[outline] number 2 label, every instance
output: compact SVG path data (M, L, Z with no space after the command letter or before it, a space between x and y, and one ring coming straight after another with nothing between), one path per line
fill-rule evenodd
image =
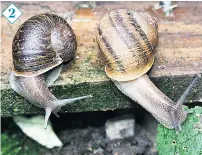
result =
M9 15L9 18L15 18L15 9L14 8L10 8L9 11L10 12L12 13Z

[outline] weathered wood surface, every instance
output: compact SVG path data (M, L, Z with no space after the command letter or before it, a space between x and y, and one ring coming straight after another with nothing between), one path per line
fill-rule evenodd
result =
M14 24L10 24L5 18L1 16L1 28L2 32L1 37L2 41L1 52L1 101L1 116L11 116L17 114L31 114L42 113L43 110L33 106L13 91L11 89L8 81L12 66L12 58L11 54L12 40L19 26L26 20L32 16L40 13L49 12L59 15L67 20L74 30L77 37L78 45L75 61L69 67L65 67L61 75L51 88L54 94L59 98L73 97L83 95L92 94L93 98L77 102L71 105L62 108L61 112L77 112L103 110L111 110L121 108L127 108L133 106L132 101L119 92L104 72L104 61L98 49L95 37L95 33L96 25L100 18L111 9L120 8L129 8L138 11L145 11L156 17L159 22L159 32L160 38L158 46L156 50L155 58L155 62L152 68L149 72L149 75L156 85L172 99L177 100L189 84L196 74L202 73L202 18L201 14L202 2L178 2L179 7L174 10L174 17L165 17L161 11L154 11L152 8L155 2L115 2L107 3L99 1L94 9L78 9L82 2L15 2L14 4L24 13ZM186 102L202 102L202 80L200 79L189 96ZM8 6L9 2L2 2L2 10ZM8 107L14 103L17 103L11 108Z

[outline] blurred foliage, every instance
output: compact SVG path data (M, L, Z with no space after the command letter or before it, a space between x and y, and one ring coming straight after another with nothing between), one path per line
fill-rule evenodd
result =
M40 145L34 141L32 140L23 133L20 130L14 123L8 128L7 132L3 132L1 135L1 155L44 155L44 153L50 151Z
M175 130L168 129L164 127L161 125L158 126L157 143L157 150L159 151L159 155L202 155L202 107L194 107L196 108L189 109L187 110L191 113L189 114L188 115L187 120L183 123L181 132L177 134Z

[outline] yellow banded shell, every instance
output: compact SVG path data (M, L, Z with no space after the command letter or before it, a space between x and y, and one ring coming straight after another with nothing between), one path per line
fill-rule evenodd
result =
M107 61L107 63L105 67L105 71L108 76L112 79L119 81L128 81L133 80L141 76L147 72L153 64L154 60L154 49L156 48L158 41L158 27L157 20L153 17L146 13L138 12L126 9L117 9L119 10L114 10L104 16L100 21L97 28L97 41L100 48L103 54Z

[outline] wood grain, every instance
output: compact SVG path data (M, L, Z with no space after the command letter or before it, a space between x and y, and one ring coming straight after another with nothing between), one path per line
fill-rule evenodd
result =
M157 18L159 23L159 35L160 37L158 46L155 55L155 61L153 66L149 73L149 77L154 78L163 80L166 77L177 81L183 77L188 77L188 80L197 74L202 73L202 17L199 9L202 7L202 2L193 3L189 2L176 2L180 7L174 10L174 17L165 17L161 12L152 10L152 8L155 2L147 2L143 3L139 2L113 2L109 3L101 2L97 2L96 8L86 10L78 7L81 4L77 2L15 2L15 4L24 14L13 24L11 24L1 15L1 28L2 32L1 37L1 83L0 90L10 90L9 77L12 67L12 40L19 26L26 20L32 16L40 13L49 12L59 15L67 20L72 27L77 37L78 45L75 61L67 68L67 65L64 69L59 79L55 82L54 86L76 85L86 83L94 85L94 84L111 81L104 73L104 61L99 51L95 37L95 32L96 26L100 18L111 9L119 8L123 7L132 9L138 11L144 11L149 13ZM195 99L191 98L190 100L201 101L202 97L199 92L194 92L200 95L195 95ZM7 2L2 2L2 8L6 8L9 3ZM167 91L162 85L159 85L160 89ZM200 82L198 88L202 87L201 80ZM169 89L170 94L173 90ZM193 15L193 18L187 18L189 17ZM180 85L176 85L176 87L181 87ZM116 105L115 108L119 108ZM198 90L202 91L201 89L197 89Z

